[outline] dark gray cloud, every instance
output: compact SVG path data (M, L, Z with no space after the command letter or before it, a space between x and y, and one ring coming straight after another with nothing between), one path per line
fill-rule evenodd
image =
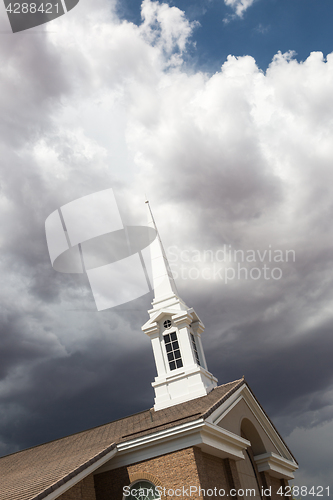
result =
M110 338L101 342L96 341L83 352L79 351L53 360L46 358L30 371L28 379L20 390L14 390L2 399L2 449L4 453L31 446L110 421L117 418L151 407L152 391L150 383L154 373L154 365L148 345L131 353L117 349L110 350Z

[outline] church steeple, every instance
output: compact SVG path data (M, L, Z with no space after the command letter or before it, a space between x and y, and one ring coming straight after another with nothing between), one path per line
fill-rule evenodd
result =
M157 236L150 246L154 292L153 308L148 311L151 319L141 328L151 339L157 370L157 376L152 384L155 391L155 402L154 409L157 410L208 394L217 384L217 379L208 371L201 340L201 334L204 330L204 326L194 309L187 306L179 296L173 276L148 202L146 202L148 206L148 225L157 231Z
M154 293L153 310L157 310L166 306L168 307L173 306L182 309L188 309L186 305L179 297L177 288L164 250L155 222L148 200L146 201L148 212L148 226L156 231L157 236L150 246L150 249L152 272Z

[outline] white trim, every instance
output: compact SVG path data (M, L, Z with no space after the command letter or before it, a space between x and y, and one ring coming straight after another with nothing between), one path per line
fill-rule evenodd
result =
M173 377L177 376L177 372L175 375L176 370L184 370L184 362L182 349L180 347L179 335L179 331L177 327L175 325L174 327L170 327L170 329L168 330L164 330L161 334L160 341L161 349L164 361L164 363L166 367L166 373L165 375L167 379L173 378ZM173 333L177 334L176 335L176 341L178 342L181 358L182 364L183 366L177 369L173 370L170 369L170 364L168 358L168 354L166 350L165 342L165 338L163 338L167 335L171 335Z
M229 448L228 454L234 454L233 458L237 460L236 455L240 459L244 459L243 449L244 450L252 444L249 441L229 431L221 428L205 421L203 429L204 435L206 437L205 444L207 444L207 437L213 440L212 444L222 451L221 445L223 441L223 447L225 450ZM217 446L218 442L219 440L219 446Z
M180 312L179 309L172 309L170 306L170 309L165 307L165 308L158 310L153 309L149 320L141 327L142 331L143 331L149 335L150 329L153 328L159 328L158 322L165 316L167 316L171 317L171 319ZM148 313L150 312L149 310Z
M146 460L183 449L195 446L200 447L203 451L222 458L231 458L235 460L244 460L243 450L250 446L250 442L242 438L231 432L207 422L201 418L193 422L185 423L169 429L159 431L149 435L139 437L119 444L117 448L118 452L116 459L109 464L105 464L98 473Z
M223 429L200 418L196 421L187 423L168 429L156 432L156 433L134 439L118 445L117 448L119 452L137 447L147 446L149 444L172 437L173 439L180 434L188 433L195 430L203 430L208 433L226 441L241 449L247 448L251 443L247 440L225 429Z
M185 371L183 371L179 373L176 373L172 375L166 377L164 378L168 381L178 377L182 375L185 375ZM177 370L182 370L183 368L184 367L180 368ZM176 371L175 369L174 371ZM155 385L157 385L156 383Z
M43 500L53 500L57 498L72 487L104 464L112 459L117 452L117 448L115 448L95 462L65 483L58 488L54 491L47 495Z
M173 438L179 434L191 431L201 427L204 423L204 419L199 419L195 421L183 424L175 427L160 431L154 433L149 435L144 436L127 441L118 445L117 448L119 452L135 448L139 446L145 446L154 442L171 437Z
M288 460L289 459L296 467L297 465L291 454L282 439L278 434L270 421L258 403L245 383L218 408L207 420L210 421L217 425L218 425L228 412L238 404L242 399L246 403L249 409L265 433L272 443L282 455Z
M222 413L224 414L220 415L213 420L214 425L218 425L219 422L242 400L244 400L243 396L241 395Z
M244 384L236 391L230 396L228 397L226 401L219 406L208 418L207 420L212 423L218 425L220 421L224 418L225 414L227 414L229 407L233 406L233 404L238 397L238 399L242 398L242 394L241 394L245 386L245 384ZM225 411L228 410L227 412Z
M293 472L298 469L297 464L293 463L286 459L271 452L269 453L262 454L254 457L259 472L265 471L269 471L270 475L274 477L290 479L294 478Z
M196 364L186 365L184 358L183 359L184 366L174 370L167 374L156 377L152 385L155 391L155 399L154 410L156 411L207 395L217 384L217 379L204 368Z

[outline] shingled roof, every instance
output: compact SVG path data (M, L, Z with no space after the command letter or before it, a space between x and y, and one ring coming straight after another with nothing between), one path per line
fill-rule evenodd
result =
M0 500L41 500L52 492L111 451L118 444L141 436L150 434L201 418L206 418L238 389L246 382L243 378L215 388L208 395L157 411L151 409L84 431L59 439L5 456L0 459Z

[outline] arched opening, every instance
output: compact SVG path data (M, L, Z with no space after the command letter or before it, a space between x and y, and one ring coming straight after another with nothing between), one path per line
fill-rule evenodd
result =
M253 424L248 418L243 418L241 425L241 436L250 441L251 442L251 446L254 456L266 453L266 450L264 445L257 430Z
M262 498L261 491L262 486L259 474L254 460L254 456L259 455L266 452L263 442L257 430L252 422L248 419L244 418L241 423L241 437L247 439L251 444L244 453L246 460L237 462L237 467L242 487L243 488L249 488L255 490L255 498L258 499Z

